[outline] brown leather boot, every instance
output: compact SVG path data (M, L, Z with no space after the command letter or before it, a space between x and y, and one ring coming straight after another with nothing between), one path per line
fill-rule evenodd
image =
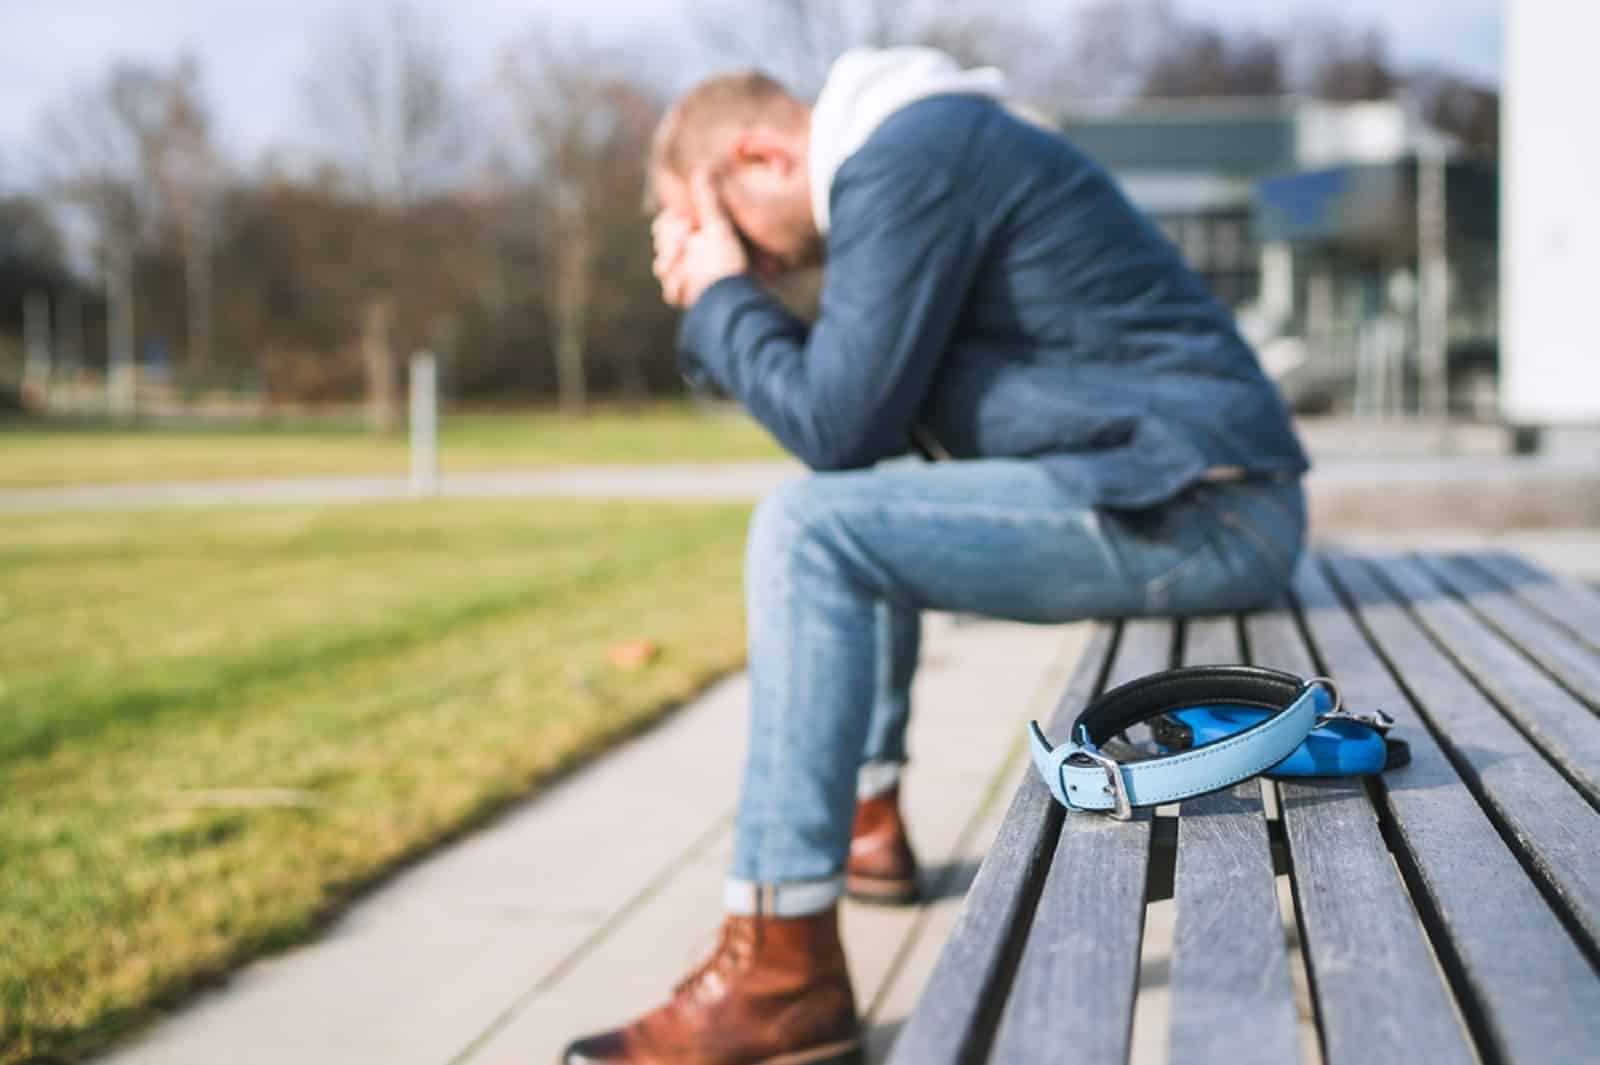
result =
M838 931L837 906L818 914L796 918L729 916L724 922L717 946L710 957L678 984L669 1002L620 1029L576 1041L563 1052L561 1065L862 1065L861 1039L853 992Z
M919 898L918 869L898 806L898 785L876 796L858 800L846 872L846 894L860 901L893 904L913 903Z

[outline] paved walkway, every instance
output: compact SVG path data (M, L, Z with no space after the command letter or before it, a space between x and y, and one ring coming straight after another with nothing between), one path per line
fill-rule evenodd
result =
M713 941L744 735L747 683L742 675L720 684L660 725L516 809L495 824L401 874L352 908L313 943L248 966L102 1058L116 1065L323 1065L541 1065L554 1062L565 1040L653 1006ZM931 901L915 908L887 909L845 903L845 937L874 1062L881 1061L931 968L1025 764L1024 721L1047 715L1082 647L1087 626L1041 627L929 617L911 738L914 761L905 785L912 834L924 861Z
M691 501L746 501L758 498L775 483L802 470L797 463L781 460L760 462L695 463L636 466L571 467L560 469L442 474L438 480L439 495L447 498L548 497L660 499ZM406 475L325 475L296 478L77 485L61 487L0 490L0 512L253 504L370 502L410 498L412 488Z
M1313 531L1318 538L1393 549L1424 545L1434 549L1500 547L1518 551L1551 568L1600 581L1600 458L1567 456L1532 462L1513 458L1407 459L1384 463L1363 459L1321 460L1310 481ZM450 474L440 478L440 495L449 498L511 498L536 497L751 502L803 468L789 461L772 461ZM372 475L288 479L93 485L0 491L0 513L233 504L340 503L405 499L410 487L404 476Z
M797 462L783 460L572 467L548 469L447 473L438 478L438 495L449 498L572 497L747 501L757 499L782 479L804 471ZM152 481L0 490L0 512L279 503L358 502L404 499L411 495L409 478L402 474L366 474L174 482ZM1344 489L1381 485L1414 492L1418 486L1464 484L1473 486L1517 484L1544 487L1572 480L1600 479L1600 458L1562 455L1542 458L1495 457L1415 458L1319 457L1308 482L1313 486Z
M1385 459L1349 455L1319 456L1308 482L1314 527L1324 531L1458 527L1499 530L1523 527L1589 527L1600 525L1600 459L1592 454L1561 453L1533 458L1469 455L1445 458L1395 456ZM753 501L803 468L791 461L776 461L619 466L445 474L439 478L439 495L448 498L520 498L535 497L701 501ZM283 479L111 484L0 490L0 513L230 504L340 503L406 499L411 493L409 482L403 475L346 475Z

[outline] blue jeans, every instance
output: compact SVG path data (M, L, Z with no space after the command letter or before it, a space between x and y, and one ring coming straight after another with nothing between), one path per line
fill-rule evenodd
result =
M921 609L958 611L1033 623L1062 623L1077 619L1235 611L1266 605L1284 586L1300 552L1305 532L1304 500L1299 482L1207 482L1149 511L1115 511L1086 505L1036 464L1020 459L886 464L869 470L809 475L780 486L757 509L750 527L745 576L752 692L749 743L725 902L736 912L806 913L827 906L840 894L856 795L857 771L864 761L903 761Z

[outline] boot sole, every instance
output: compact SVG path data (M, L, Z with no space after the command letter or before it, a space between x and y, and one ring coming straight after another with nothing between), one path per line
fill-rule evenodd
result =
M858 875L848 875L845 884L845 895L857 901L881 905L908 905L920 901L921 893L917 879L883 879L863 877Z
M762 1060L756 1065L866 1065L861 1041L856 1039L826 1045Z

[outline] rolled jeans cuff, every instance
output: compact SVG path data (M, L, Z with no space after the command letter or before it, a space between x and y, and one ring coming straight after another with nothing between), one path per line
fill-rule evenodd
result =
M742 916L801 917L821 912L834 905L843 894L845 880L840 876L820 880L765 884L732 878L725 880L723 895L724 907L727 913Z
M870 761L863 764L858 771L857 792L857 799L867 799L881 795L898 785L901 775L902 763L890 761Z

